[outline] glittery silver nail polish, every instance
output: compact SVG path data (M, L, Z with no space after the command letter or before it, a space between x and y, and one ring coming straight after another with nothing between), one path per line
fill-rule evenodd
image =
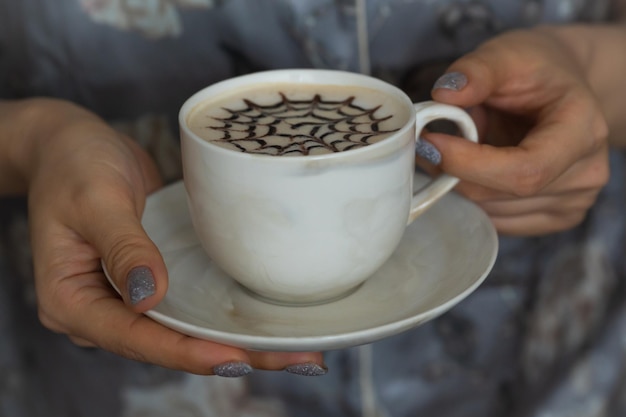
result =
M241 377L249 374L253 372L253 368L248 364L244 362L228 362L215 366L213 369L214 374L218 376L225 377Z
M129 273L127 279L127 286L130 302L134 305L151 296L156 292L156 287L153 275L149 268L141 266L133 268Z
M329 371L325 368L315 363L301 363L299 364L294 364L289 366L285 368L285 371L295 374L305 376L318 376L325 375Z
M465 87L468 81L466 76L462 73L458 72L452 72L442 75L435 83L432 89L436 89L440 88L458 91Z
M438 165L441 164L442 158L441 154L434 145L424 139L420 138L416 145L415 151L417 155L434 165Z

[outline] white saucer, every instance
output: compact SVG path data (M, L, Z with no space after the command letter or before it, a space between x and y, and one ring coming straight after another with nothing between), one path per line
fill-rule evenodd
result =
M161 251L169 273L169 290L162 302L146 314L162 324L188 335L249 349L285 351L317 351L342 348L368 343L415 327L442 314L466 297L482 283L494 264L498 248L497 234L490 221L480 208L452 192L408 227L399 247L385 265L352 294L339 300L322 305L301 307L280 306L263 302L255 298L215 266L200 247L190 222L183 183L179 182L159 190L148 198L142 222L148 234Z

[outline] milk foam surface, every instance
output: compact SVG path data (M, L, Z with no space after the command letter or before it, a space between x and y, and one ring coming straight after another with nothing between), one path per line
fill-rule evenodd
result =
M206 100L195 107L186 120L190 128L196 135L215 144L235 151L278 156L294 156L324 154L358 149L385 139L406 124L409 119L411 109L395 97L367 88L331 85L299 84L266 84L248 87Z

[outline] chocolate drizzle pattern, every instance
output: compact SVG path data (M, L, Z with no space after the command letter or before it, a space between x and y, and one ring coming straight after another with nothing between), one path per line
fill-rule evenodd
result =
M222 117L211 117L220 124L207 127L221 133L221 137L211 141L227 148L253 154L264 154L278 156L292 156L339 152L360 148L381 140L399 129L385 130L381 123L395 117L391 115L379 117L375 114L381 106L366 108L354 103L355 97L351 96L341 100L326 100L317 93L311 99L299 100L291 100L284 93L280 93L280 98L276 103L262 105L248 99L242 99L245 107L241 109L223 108L229 115Z

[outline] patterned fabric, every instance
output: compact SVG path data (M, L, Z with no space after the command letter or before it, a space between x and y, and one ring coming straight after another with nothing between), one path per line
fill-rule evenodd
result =
M485 283L470 297L442 317L413 330L366 346L326 353L330 374L313 379L277 372L255 372L250 378L234 380L195 376L125 360L103 351L75 347L64 337L45 330L37 320L24 200L1 200L0 211L0 417L79 416L99 417L218 416L433 416L444 417L618 417L626 415L626 308L624 247L626 243L626 168L624 154L612 153L612 178L585 222L574 230L539 238L502 238L498 262ZM402 87L416 100L426 99L433 82L453 59L501 31L545 22L600 21L610 17L610 2L601 0L316 0L67 0L60 2L37 0L0 0L0 98L46 95L67 98L94 110L134 138L152 154L168 182L181 178L176 119L177 110L189 94L213 82L249 71L288 67L313 67L364 70ZM358 35L366 27L367 38Z

